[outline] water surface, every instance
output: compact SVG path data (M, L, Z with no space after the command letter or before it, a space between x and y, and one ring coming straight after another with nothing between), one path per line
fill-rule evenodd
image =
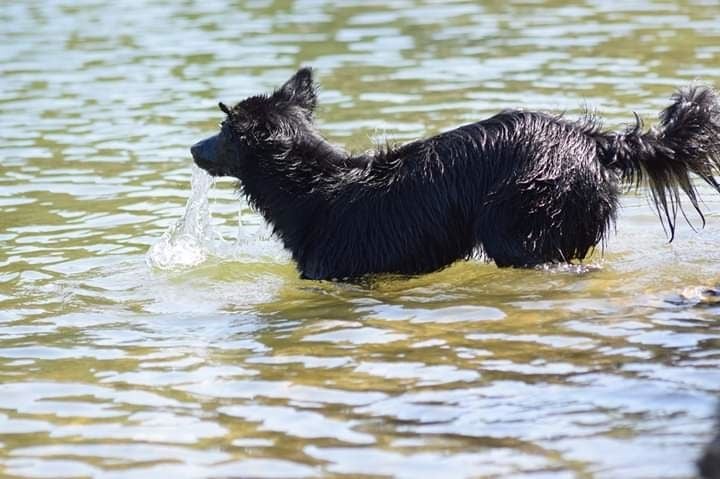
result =
M720 308L701 292L720 283L720 198L704 189L708 226L695 232L684 223L670 244L642 191L625 195L616 235L589 261L593 269L556 268L545 271L502 270L475 260L418 278L384 278L356 285L303 281L272 239L251 243L241 261L210 260L187 270L166 272L147 267L144 254L182 214L190 189L189 145L213 132L221 116L215 105L279 86L301 63L314 66L321 84L319 122L329 139L359 152L384 139L400 142L447 129L514 106L580 114L586 105L603 113L609 128L631 121L633 110L651 122L677 85L720 79L720 7L710 1L462 2L403 0L382 1L112 2L38 1L4 2L0 14L0 473L9 477L369 477L688 478L694 475L693 462L710 433L709 419L720 390ZM235 197L232 181L221 180L210 196L217 229L233 237L240 208L247 228L261 228L261 221Z

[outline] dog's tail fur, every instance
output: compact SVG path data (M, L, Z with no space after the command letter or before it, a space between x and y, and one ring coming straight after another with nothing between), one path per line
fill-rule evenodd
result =
M713 175L720 173L720 104L717 93L711 88L703 86L693 86L680 90L672 96L673 103L660 114L658 126L644 132L642 122L636 113L636 124L621 133L600 134L597 138L602 162L607 167L619 172L623 179L636 186L646 183L663 225L667 225L671 242L674 236L675 226L678 210L685 216L680 203L680 192L685 194L704 223L704 218L699 206L697 191L688 174L693 172L720 193L720 185Z

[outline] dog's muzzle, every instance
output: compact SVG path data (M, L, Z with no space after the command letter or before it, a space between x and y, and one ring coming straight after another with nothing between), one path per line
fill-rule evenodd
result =
M216 175L220 174L217 163L218 159L218 135L214 135L195 144L190 148L191 154L196 164L207 171L211 174Z

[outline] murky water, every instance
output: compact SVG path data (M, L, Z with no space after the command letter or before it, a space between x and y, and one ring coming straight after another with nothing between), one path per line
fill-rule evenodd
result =
M387 278L355 285L301 281L276 242L263 236L260 218L242 207L243 253L230 262L210 258L189 269L167 271L146 265L146 251L182 216L190 191L190 144L214 131L221 116L215 105L278 86L300 63L314 66L322 86L319 122L329 138L357 151L385 138L403 141L475 120L510 106L580 113L585 104L600 110L611 127L632 119L631 109L650 119L665 105L672 89L697 79L720 83L720 7L715 1L461 2L400 0L197 2L112 2L36 0L0 4L0 476L9 477L299 477L328 476L602 478L685 478L694 476L693 462L710 433L710 417L720 390L720 307L701 291L720 283L720 198L705 191L708 226L696 233L684 224L670 245L642 193L626 195L617 233L586 270L559 268L546 271L501 270L476 261L418 278ZM222 179L210 194L214 231L235 239L240 205L230 181Z

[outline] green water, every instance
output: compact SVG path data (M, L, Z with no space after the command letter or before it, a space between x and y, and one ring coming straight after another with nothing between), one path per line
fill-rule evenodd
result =
M710 418L720 391L720 309L700 293L720 283L720 197L704 189L708 225L696 233L684 223L670 245L643 192L626 194L616 233L586 271L562 267L547 271L500 270L489 264L466 262L429 276L352 285L301 281L274 241L258 242L255 252L238 261L212 261L180 273L153 271L145 263L145 252L183 212L190 181L189 145L213 132L221 116L215 105L276 87L301 64L313 65L321 85L319 121L328 138L358 152L388 138L400 142L473 121L510 106L580 114L585 104L600 111L611 128L632 120L632 109L651 122L676 87L697 80L720 83L720 6L715 1L457 2L402 0L197 2L36 0L0 4L0 477L345 477L690 478L694 461L710 433ZM211 194L218 228L232 237L241 205L227 179Z

